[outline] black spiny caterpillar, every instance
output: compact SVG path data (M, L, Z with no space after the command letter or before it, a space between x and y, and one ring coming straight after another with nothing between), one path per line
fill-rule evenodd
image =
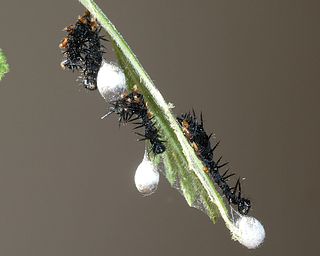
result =
M163 142L164 142L160 137L158 128L155 125L154 117L152 113L148 109L147 104L144 99L143 95L138 92L137 87L134 87L133 91L129 93L127 92L122 93L118 99L109 102L111 106L108 115L112 113L116 113L119 117L119 124L132 122L133 124L137 125L134 129L145 127L144 134L136 132L136 134L143 137L138 141L149 140L151 147L152 152L156 155L165 152L166 148Z
M87 10L83 16L79 17L75 25L70 25L63 30L67 32L67 36L60 42L59 46L63 51L63 55L66 59L61 63L62 69L66 68L73 71L78 69L81 73L80 77L83 85L86 89L93 90L97 89L97 75L102 62L103 50L103 45L101 44L101 40L107 40L100 36L101 27Z
M219 173L221 168L229 163L220 164L222 157L221 157L216 161L214 160L213 153L219 144L219 142L212 147L210 142L210 138L213 134L208 135L204 130L202 114L200 116L200 121L197 120L195 112L191 113L186 113L181 115L177 119L181 126L183 130L184 135L190 142L196 153L201 160L205 166L205 171L213 180L220 188L227 199L229 203L237 205L239 213L246 215L249 211L251 207L251 203L249 199L243 198L241 195L241 190L240 177L237 181L234 187L230 187L227 182L229 178L236 174L228 174L229 168L223 174Z

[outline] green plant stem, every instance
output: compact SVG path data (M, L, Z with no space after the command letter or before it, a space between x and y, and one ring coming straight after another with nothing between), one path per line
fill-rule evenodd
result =
M139 88L148 101L148 105L153 111L159 122L159 126L162 128L172 141L171 146L172 155L179 159L185 166L184 167L193 172L199 180L206 191L209 197L219 210L221 216L230 230L236 238L237 236L237 229L230 217L226 206L220 195L217 191L211 179L203 170L204 167L202 163L195 154L193 149L183 134L179 125L165 101L163 97L153 83L151 79L138 60L126 42L111 22L93 0L79 0L91 13L108 33L120 51L120 55L123 55L127 62L139 78Z

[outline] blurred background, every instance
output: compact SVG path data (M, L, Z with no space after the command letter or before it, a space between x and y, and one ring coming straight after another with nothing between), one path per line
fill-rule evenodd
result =
M192 108L203 112L207 131L212 130L221 141L219 152L230 163L233 170L246 179L243 184L243 191L253 202L252 214L263 222L267 236L262 248L250 251L231 239L222 219L215 225L201 212L188 207L183 197L162 177L156 194L143 198L136 190L133 180L134 173L143 156L144 144L138 142L130 127L119 129L115 117L99 120L107 111L106 105L98 92L89 92L78 85L76 73L61 71L60 64L62 58L58 44L65 34L62 30L85 11L78 1L2 1L1 4L0 29L0 46L7 55L11 70L0 84L0 115L1 119L0 148L0 255L12 256L129 255L296 255L316 253L319 248L319 185L320 71L319 1L262 1L236 0L232 1L140 0L101 0L97 2L108 15L131 46L167 101L174 103L177 115ZM108 55L112 55L111 45L106 43Z

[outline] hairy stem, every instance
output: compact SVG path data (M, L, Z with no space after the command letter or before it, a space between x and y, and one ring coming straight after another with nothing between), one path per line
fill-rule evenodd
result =
M228 227L235 237L237 237L237 229L231 219L225 203L216 189L211 179L203 170L204 166L197 156L182 132L180 127L170 109L162 96L147 73L144 69L135 55L121 35L115 27L93 0L79 0L91 13L108 33L113 41L115 45L116 52L120 62L122 62L122 67L125 67L125 73L129 74L131 82L135 83L148 102L148 106L155 115L158 124L165 137L169 152L173 159L179 159L178 163L170 163L180 165L176 168L184 168L189 171L182 173L185 175L194 174L206 192L211 202L214 203L220 214Z

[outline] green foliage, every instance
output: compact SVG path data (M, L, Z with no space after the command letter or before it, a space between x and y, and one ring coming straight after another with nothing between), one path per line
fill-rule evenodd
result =
M3 51L2 50L1 48L0 50L0 81L1 81L5 74L9 72L9 65L8 65L6 56L5 56Z

